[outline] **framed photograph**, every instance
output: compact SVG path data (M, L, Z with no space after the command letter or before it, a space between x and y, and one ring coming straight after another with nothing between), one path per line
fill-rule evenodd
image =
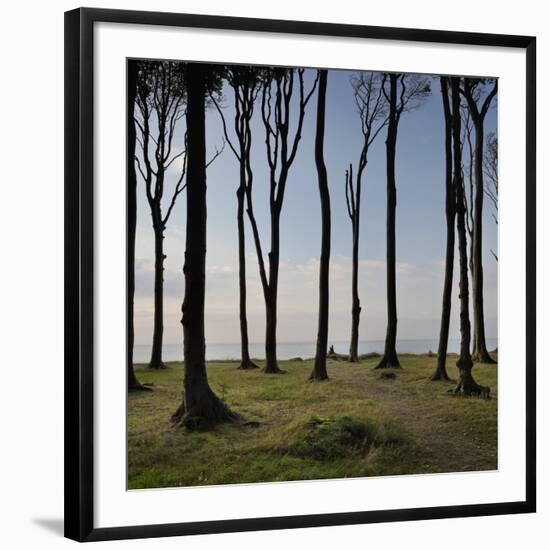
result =
M535 460L535 205L535 37L83 8L65 13L66 324L65 329L65 534L73 540L89 541L535 512L536 505Z

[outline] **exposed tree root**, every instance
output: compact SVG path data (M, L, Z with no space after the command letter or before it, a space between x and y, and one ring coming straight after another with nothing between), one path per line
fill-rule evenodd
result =
M266 365L262 370L263 373L270 374L281 374L285 373L285 371L280 369L277 364L273 365L267 364Z
M430 378L431 381L451 381L451 379L448 375L445 368L437 368L433 374Z
M227 422L234 422L239 419L238 415L232 412L223 401L216 396L208 387L201 394L200 399L196 399L187 410L184 397L184 399L174 414L171 419L174 426L184 427L190 430L205 429L214 425Z
M384 354L384 355L378 364L375 369L391 368L395 368L397 369L401 368L397 355L394 353L390 354Z
M484 399L490 399L490 388L485 386L479 385L472 376L470 370L460 370L460 374L458 383L453 392L456 395L460 395L470 397L480 397Z
M259 369L260 367L253 362L253 361L249 359L250 360L241 361L240 366L239 364L238 370L248 370Z

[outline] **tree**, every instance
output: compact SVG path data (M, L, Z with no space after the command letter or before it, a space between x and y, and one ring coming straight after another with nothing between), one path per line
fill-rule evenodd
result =
M191 429L213 423L231 421L237 417L214 393L208 384L205 361L205 284L207 231L206 180L206 147L205 106L206 94L217 84L207 64L189 63L186 70L187 92L187 109L186 114L188 150L186 192L187 196L186 245L184 266L185 292L182 308L182 319L184 347L184 392L182 402L172 418L174 422Z
M354 184L352 163L350 164L345 176L345 184L347 211L352 225L352 323L349 356L349 362L358 362L358 349L359 327L361 308L358 289L359 238L362 177L368 162L368 150L382 129L387 123L387 108L382 93L382 78L379 73L369 72L371 73L362 72L351 79L356 104L361 123L363 142L358 162L356 179Z
M149 368L157 369L164 368L162 358L163 328L163 277L165 256L163 246L165 228L177 198L185 187L186 149L173 155L172 148L177 123L185 114L185 98L181 63L166 61L148 61L140 63L140 71L138 79L137 104L139 108L140 116L135 118L140 134L139 142L141 146L142 167L139 157L136 156L138 167L145 184L146 194L150 209L154 234L154 323L152 349ZM168 169L177 159L181 160L181 171L176 181L168 208L164 213L162 206Z
M474 239L473 235L474 229L474 197L475 193L474 174L474 151L473 136L474 128L472 119L469 108L461 102L461 142L463 169L463 184L465 189L464 194L465 216L466 227L469 245L468 258L468 262L472 284L474 277L474 266L473 262L474 254ZM466 193L466 174L468 182L468 188ZM474 350L475 348L475 333L473 334Z
M446 224L446 250L444 284L438 353L436 370L432 376L431 380L450 380L446 369L446 365L450 320L454 262L455 242L456 194L453 178L452 119L449 102L448 77L442 76L440 80L445 126L445 202Z
M321 223L322 227L321 238L321 249L319 275L319 305L318 330L316 352L313 371L310 376L310 380L322 381L329 378L327 373L326 362L328 339L329 309L329 272L331 241L331 214L330 197L326 167L324 159L324 145L327 75L327 70L320 70L318 76L318 94L315 148L315 160L318 177L318 183L321 206Z
M473 360L490 364L495 362L489 354L486 345L484 314L483 284L482 245L482 224L483 200L485 192L483 164L484 160L484 121L492 100L496 96L499 82L495 79L490 89L483 100L478 88L485 85L485 81L479 79L465 78L461 92L466 100L475 130L474 168L475 182L475 196L473 206L473 253L472 257L473 273L473 300L474 322L474 339Z
M485 187L484 191L486 195L491 201L493 208L492 216L496 225L498 225L498 142L498 137L493 131L487 135L483 167L484 165ZM498 261L498 256L491 248L491 252L496 261Z
M401 368L396 350L397 326L396 271L396 242L395 237L396 199L397 193L396 189L395 166L398 127L402 113L406 110L410 111L420 105L423 99L430 94L430 85L428 79L420 76L391 73L383 76L382 90L388 104L388 125L386 143L387 199L386 245L387 295L387 327L384 354L376 368ZM385 87L389 80L389 90Z
M215 97L210 96L221 117L225 139L237 159L239 166L239 185L237 191L237 218L238 240L239 276L239 304L241 347L241 358L240 369L254 369L259 367L250 359L249 348L247 311L245 227L244 217L246 190L253 184L253 174L250 159L252 136L250 125L254 110L254 104L260 88L260 81L261 73L257 68L250 66L229 66L226 72L226 79L233 91L234 99L234 131L237 138L237 146L234 145L228 131L225 117Z
M138 72L137 61L129 60L127 66L127 84L128 88L127 107L127 213L128 226L127 247L127 280L128 288L127 311L127 382L129 390L151 390L150 387L142 385L137 378L133 365L134 331L134 305L135 283L135 245L137 210L137 181L135 165L136 131L134 116L137 88Z
M452 76L451 81L452 109L453 161L454 171L453 176L456 193L456 210L458 242L459 242L460 290L459 296L460 302L460 331L461 335L460 354L456 364L459 371L459 378L455 393L466 395L481 395L485 397L489 395L489 388L478 385L472 375L473 360L470 351L470 340L469 295L468 272L465 199L464 198L464 184L462 175L460 97L459 87L460 79Z
M246 191L247 199L247 212L252 230L266 310L266 333L265 342L266 358L265 373L281 373L277 361L276 339L277 321L277 305L280 252L280 219L289 171L296 157L298 147L301 137L306 107L315 89L319 75L315 79L310 90L306 94L304 79L305 69L291 69L275 68L267 71L262 81L261 115L265 130L266 153L270 176L269 180L270 190L269 197L270 215L270 250L268 254L268 268L266 268L259 232L253 208L253 188L250 181ZM298 79L297 117L292 117L296 122L294 134L290 136L290 121L293 110L292 101L295 90L296 74Z

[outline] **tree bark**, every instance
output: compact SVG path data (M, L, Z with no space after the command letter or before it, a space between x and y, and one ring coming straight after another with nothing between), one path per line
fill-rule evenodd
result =
M395 238L396 202L395 161L398 124L397 99L397 74L390 74L390 99L387 137L386 142L387 177L387 222L386 226L387 252L387 316L388 316L384 355L376 368L401 368L396 350L397 322L396 283L396 242Z
M476 187L474 205L473 246L473 292L474 314L474 334L473 361L487 363L496 363L489 354L486 344L484 314L483 283L482 244L482 220L484 193L483 168L484 142L484 119L478 116L474 121L476 134L474 162Z
M349 362L358 362L358 349L359 331L361 307L358 290L358 242L354 236L352 264L352 321L350 345L349 356Z
M153 216L154 244L155 263L154 264L154 322L152 348L150 362L147 368L156 369L161 369L166 368L162 360L163 332L163 301L164 263L165 257L163 248L164 234L164 229L161 217L160 208L160 203Z
M456 191L457 230L459 243L460 287L459 297L460 301L460 327L461 337L459 358L456 364L459 371L459 379L454 393L465 395L480 395L484 397L488 397L490 389L477 384L472 375L473 362L470 352L470 342L471 334L470 330L467 243L465 218L464 185L462 176L461 135L460 102L459 87L460 79L452 76L451 81L453 112L452 116L453 130L454 176L454 187Z
M270 374L277 374L282 372L278 365L276 349L277 349L277 306L279 265L280 249L280 211L276 208L271 211L271 250L269 254L269 281L267 290L264 294L266 305L266 331L265 340L266 362L263 372Z
M329 270L331 242L331 209L327 173L324 156L325 113L326 105L327 70L319 70L317 117L315 144L315 159L318 176L318 183L321 207L321 222L322 228L319 279L319 309L316 353L313 371L310 376L311 380L321 381L329 379L327 371L326 362L328 343L329 304Z
M358 287L359 248L360 207L361 193L361 170L359 170L356 183L356 196L355 205L352 211L353 216L352 221L352 237L353 241L352 252L352 320L351 335L349 355L349 362L358 362L358 351L359 329L361 308ZM353 182L353 169L350 163L349 178Z
M455 240L456 196L453 180L452 149L452 127L448 91L447 77L440 77L441 90L445 123L445 179L446 199L445 203L446 217L446 250L445 269L440 332L438 351L437 367L430 380L449 380L446 367L449 332L454 264Z
M471 261L473 296L474 327L473 350L473 361L488 363L496 363L489 354L486 345L484 315L483 292L482 238L482 219L484 196L485 191L483 170L484 150L484 120L493 98L497 94L498 81L494 82L493 88L487 95L479 108L473 93L477 81L465 78L463 91L474 126L476 135L474 152L475 196L473 206L473 225L471 249Z
M134 331L134 305L135 283L135 251L137 208L137 179L135 165L136 139L136 131L134 119L134 113L136 97L137 77L138 69L137 62L129 60L127 66L127 84L128 88L127 101L127 134L128 138L127 151L127 221L128 225L127 244L127 283L128 287L127 304L127 382L128 390L150 390L151 388L142 385L137 378L133 365Z
M239 274L239 305L240 323L241 345L241 362L238 369L247 370L259 368L251 359L249 353L248 325L247 318L246 261L245 235L244 218L244 207L246 183L243 166L241 169L241 182L237 194L238 207L237 212L238 240Z
M187 108L186 117L188 138L187 203L186 246L184 267L185 293L182 308L182 319L184 347L184 390L183 401L172 417L173 421L190 429L214 423L234 420L236 416L214 393L208 384L205 361L205 274L207 233L206 178L206 154L205 105L207 66L196 63L189 63L187 71Z

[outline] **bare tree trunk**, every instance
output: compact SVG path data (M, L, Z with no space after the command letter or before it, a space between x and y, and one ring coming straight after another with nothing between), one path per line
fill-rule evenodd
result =
M163 332L163 301L164 263L165 257L163 248L164 232L160 212L159 210L153 219L155 264L154 265L154 320L153 337L151 357L148 367L152 369L161 369L166 368L162 360Z
M361 307L358 288L360 221L362 180L363 173L367 166L369 149L380 132L386 125L388 121L384 87L386 79L382 74L372 73L362 73L358 76L350 78L360 119L363 142L357 165L357 174L354 189L353 176L353 166L350 162L349 169L346 173L346 185L345 190L347 210L352 226L352 307L351 316L352 320L350 346L348 360L356 363L359 359L358 352L359 330Z
M352 320L351 335L349 355L349 362L358 362L358 351L359 329L361 308L358 287L358 260L359 224L357 219L357 224L353 229L352 271Z
M318 76L307 94L304 90L304 69L276 69L266 76L262 88L262 119L266 133L266 150L270 176L270 250L268 254L269 265L267 271L252 205L252 186L250 181L247 187L247 210L253 233L266 309L266 336L265 340L266 360L265 373L278 373L283 372L278 368L276 346L278 282L280 255L280 220L289 170L295 158L301 137L306 106L317 84ZM291 117L291 107L295 73L297 73L299 82L299 110L293 137L289 143L289 121ZM272 96L273 85L276 89Z
M446 206L446 222L447 230L446 253L444 283L441 320L437 364L436 370L430 380L449 380L446 367L451 307L454 262L455 242L456 195L453 183L452 170L452 129L448 90L447 77L440 77L441 89L445 122L445 157L446 161L445 168Z
M327 74L327 70L319 70L320 75L318 87L317 121L315 143L315 159L318 176L318 182L321 206L321 220L322 226L319 283L319 310L317 343L314 367L309 379L319 381L328 379L326 360L328 344L329 302L329 270L331 241L331 211L327 172L324 159L324 144Z
M274 374L282 372L278 366L276 350L277 346L276 333L277 335L277 309L278 287L279 264L280 252L280 211L276 208L271 211L271 250L269 254L269 282L267 292L265 295L266 309L266 333L265 340L266 364L263 370L266 373Z
M401 368L396 350L397 322L396 283L396 243L395 239L396 203L395 162L398 123L397 104L397 74L390 74L390 110L388 122L388 130L386 142L387 177L387 224L386 228L387 248L387 316L388 316L384 355L376 368Z
M239 272L239 310L241 345L241 361L239 369L244 370L260 368L250 360L249 351L247 308L246 254L244 212L248 186L252 186L253 175L250 163L251 134L250 125L257 93L256 73L254 69L241 67L229 67L226 73L227 80L234 93L235 107L235 133L238 140L237 149L233 144L228 132L225 116L216 99L210 94L210 98L217 110L222 120L224 136L239 163L239 186L237 190L237 217Z
M470 225L468 229L468 222L467 224L467 228L469 239L469 254L468 261L471 285L473 289L475 280L474 257L474 217L472 211L474 207L473 192L473 185L471 180L470 182L470 213L466 212L466 216L470 216ZM476 329L477 323L476 307L475 301L473 301L474 327L472 338L472 348L474 351L477 347ZM473 156L472 154L470 169L473 170ZM470 174L470 180L473 178Z
M473 260L474 256L474 239L473 235L474 219L473 209L474 207L474 185L473 181L474 159L474 147L472 146L470 121L467 118L465 122L466 130L466 136L468 144L468 164L469 168L468 173L468 199L465 198L465 215L468 243L469 243L468 258L468 262L471 284L473 287L475 277ZM475 329L472 336L473 342L473 350L476 346L476 340ZM475 323L475 314L474 316L474 325Z
M459 244L460 274L460 329L461 335L460 354L456 364L459 370L459 378L455 393L466 395L481 395L485 397L489 395L489 388L477 385L472 375L473 362L470 352L470 338L469 299L467 244L465 216L464 185L462 178L461 151L460 138L461 132L459 78L451 77L453 113L452 117L453 125L454 178L454 186L457 196L457 229Z
M134 117L134 113L136 97L137 77L138 68L136 62L129 60L127 66L128 70L127 79L128 92L127 117L128 136L127 155L127 218L128 222L127 247L127 283L128 287L127 304L127 381L129 390L150 390L151 388L142 385L136 377L133 365L134 331L134 305L135 283L135 251L137 208L136 196L137 192L137 181L135 165L136 137L136 131Z
M244 174L242 173L240 186L237 192L238 209L237 214L238 238L239 276L239 304L240 322L241 344L241 361L239 369L246 370L260 368L250 360L249 349L247 311L246 266L245 231L244 222L244 211L245 189L246 183ZM244 166L242 166L240 171L244 173Z
M205 362L205 275L207 232L206 179L206 156L205 105L206 83L208 68L203 64L191 63L188 65L187 84L187 110L186 117L188 136L187 207L186 242L185 261L183 270L185 278L185 294L182 306L182 318L185 368L183 401L172 418L174 422L192 429L206 424L234 420L235 416L221 400L214 394L208 383Z
M495 363L488 351L486 345L484 314L483 283L482 246L482 218L484 193L483 170L484 126L483 119L479 117L474 121L476 134L474 162L476 188L474 206L473 243L473 292L474 314L474 336L473 361L487 363Z
M482 224L483 200L485 191L483 170L484 154L484 120L491 103L497 92L498 86L498 80L494 81L493 87L482 102L478 103L481 97L476 97L475 91L480 83L475 79L465 78L462 92L467 102L470 115L474 125L476 135L473 159L473 170L475 177L475 197L470 207L473 212L471 219L473 227L471 233L471 248L470 267L472 274L474 325L473 352L473 359L478 362L495 363L487 351L485 336L483 293L482 237Z
M358 362L358 350L359 328L361 308L358 288L359 244L360 212L362 167L360 163L355 189L355 199L353 199L353 167L350 163L349 170L346 174L346 198L348 205L348 211L352 224L352 318L351 335L349 355L349 362Z

